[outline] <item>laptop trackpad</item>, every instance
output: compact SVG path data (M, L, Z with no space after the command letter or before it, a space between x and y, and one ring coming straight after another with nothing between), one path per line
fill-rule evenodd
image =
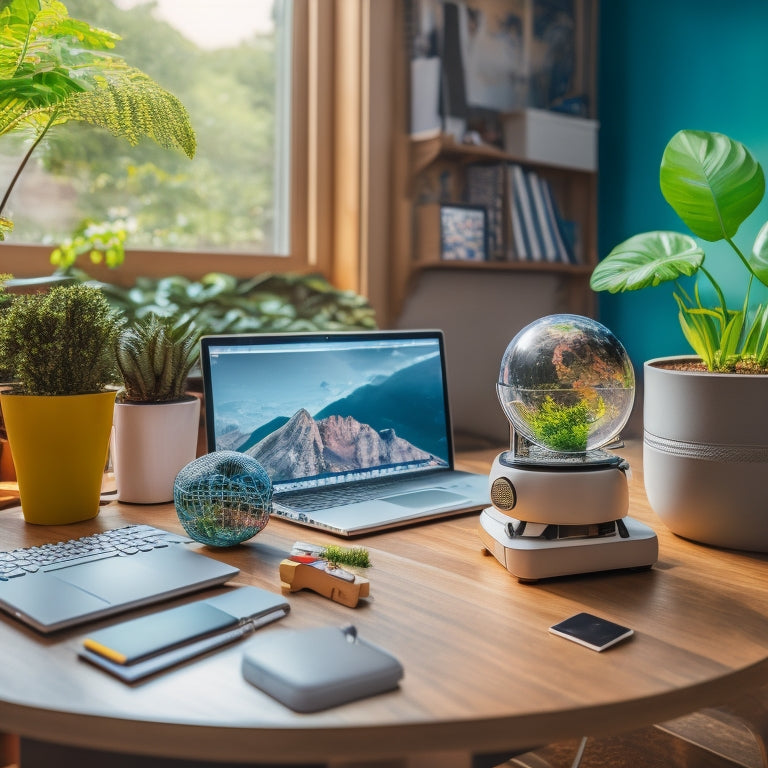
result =
M439 489L428 489L403 493L383 498L380 500L393 504L409 508L438 508L466 501L466 497L455 493Z
M155 587L150 581L158 579L158 574L152 569L143 567L140 561L133 560L129 557L116 557L84 564L80 564L70 568L61 568L52 573L57 579L77 587L87 593L100 598L108 604L128 602L148 593L154 593Z

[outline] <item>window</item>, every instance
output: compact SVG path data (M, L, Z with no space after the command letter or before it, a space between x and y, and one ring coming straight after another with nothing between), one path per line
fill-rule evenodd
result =
M130 285L138 276L184 275L194 279L214 270L247 277L267 271L321 271L338 287L365 293L377 309L386 307L391 261L398 252L390 223L390 197L405 149L392 138L401 125L402 88L397 87L399 3L379 0L64 0L70 14L123 36L116 52L179 97L188 109L198 134L199 153L192 161L149 143L136 149L114 140L106 132L73 124L55 127L23 173L11 215L17 228L0 247L0 270L21 278L51 274L50 251L86 215L102 220L126 218L131 227L124 264L118 269L81 264L94 278ZM0 156L0 184L14 171ZM201 17L205 20L203 37L189 26ZM6 136L0 138L0 153L7 151Z
M307 3L296 0L174 0L64 0L70 15L121 35L116 52L177 96L188 110L197 135L198 151L192 162L181 153L165 150L145 139L136 148L98 128L75 122L55 127L34 154L16 187L6 212L16 225L5 246L43 244L45 255L86 221L127 231L127 268L135 252L153 253L173 272L186 259L208 264L202 271L211 271L221 260L230 271L234 256L280 257L292 263L307 259L305 237L292 209L305 213L300 184L292 195L291 187L298 174L306 172L306 160L292 149L299 143L292 139L293 94L301 98L307 85L294 81L305 73L296 70L293 52L307 47L293 44L293 37L306 29ZM7 135L0 144L0 173L9 180L25 149L16 134ZM77 265L89 270L88 262Z

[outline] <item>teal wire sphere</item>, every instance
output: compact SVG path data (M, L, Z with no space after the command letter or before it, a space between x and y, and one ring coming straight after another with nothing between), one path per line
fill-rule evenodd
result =
M272 507L272 483L267 473L260 463L248 455L235 451L216 451L198 458L186 465L177 475L174 485L174 503L181 524L192 539L210 546L225 547L236 545L253 537L266 526Z

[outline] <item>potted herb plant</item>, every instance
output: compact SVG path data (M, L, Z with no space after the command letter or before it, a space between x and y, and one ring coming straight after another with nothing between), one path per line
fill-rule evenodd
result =
M111 308L99 290L83 283L52 287L47 293L17 295L0 315L0 368L9 373L14 383L0 393L0 403L16 472L23 515L27 522L42 524L64 524L89 519L98 514L102 481L107 459L113 408L117 389L113 386L116 374L114 345L123 321Z
M659 230L636 235L616 246L592 272L591 288L615 293L675 282L674 298L683 332L695 355L651 360L644 364L644 474L646 491L652 507L673 532L703 543L756 551L768 551L768 513L765 502L765 477L768 472L768 418L765 407L768 397L768 305L750 306L750 290L756 281L768 285L768 222L760 229L750 251L743 251L733 238L764 197L765 179L761 165L746 146L720 133L684 130L672 137L663 153L659 179L663 196L697 238L708 242L725 241L734 253L734 266L743 272L746 282L745 296L737 307L728 306L724 292L705 262L705 252L693 235ZM712 290L713 304L706 303L698 280L691 289L685 287L685 278L699 278Z
M123 384L115 405L112 456L119 501L138 503L159 503L173 500L173 486L177 473L196 457L200 416L200 399L186 392L187 378L199 355L199 333L195 326L151 313L122 330L116 344L117 363Z

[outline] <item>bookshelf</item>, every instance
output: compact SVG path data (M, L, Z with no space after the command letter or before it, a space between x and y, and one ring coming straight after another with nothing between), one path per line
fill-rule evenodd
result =
M564 217L577 224L579 233L575 257L576 263L552 262L545 259L505 258L499 254L490 254L487 261L460 265L478 269L531 270L557 271L578 276L590 273L597 261L597 171L575 169L541 161L532 161L523 156L514 155L492 146L459 145L451 136L441 134L427 139L411 139L409 143L409 165L411 173L411 203L415 211L418 206L438 199L443 203L465 201L467 184L466 175L467 168L474 165L518 165L526 171L535 173L550 184L559 208ZM417 252L418 233L414 231L412 260L414 268L458 268L455 261L445 261ZM511 232L506 231L503 246L508 246L507 238L511 237ZM448 189L435 189L447 185Z
M403 133L400 138L399 159L394 170L398 192L395 202L396 249L392 290L393 317L397 317L415 282L426 273L440 271L455 274L459 291L461 276L469 273L499 273L499 279L512 280L517 273L521 276L521 290L526 290L523 275L551 275L563 300L563 311L574 311L594 315L594 299L589 286L589 277L597 261L597 193L598 173L595 162L579 165L548 158L546 151L512 152L489 143L475 144L463 143L446 132L433 131L424 137ZM502 242L496 249L490 248L485 261L444 260L432 247L427 254L420 249L418 206L433 204L471 203L467 195L467 172L475 166L497 166L508 168L513 165L546 182L559 211L575 230L574 244L568 258L515 253L510 243L512 233L505 180L504 200L500 206L504 220ZM574 120L595 125L596 97L593 49L596 39L597 0L574 0L581 26L577 38L577 59L583 66L579 78L588 97L588 114L582 119L557 113L552 122ZM406 60L401 75L407 80L411 74ZM545 120L547 111L533 110ZM521 0L530 9L534 0ZM489 230L494 226L489 214ZM510 142L498 142L507 148Z

